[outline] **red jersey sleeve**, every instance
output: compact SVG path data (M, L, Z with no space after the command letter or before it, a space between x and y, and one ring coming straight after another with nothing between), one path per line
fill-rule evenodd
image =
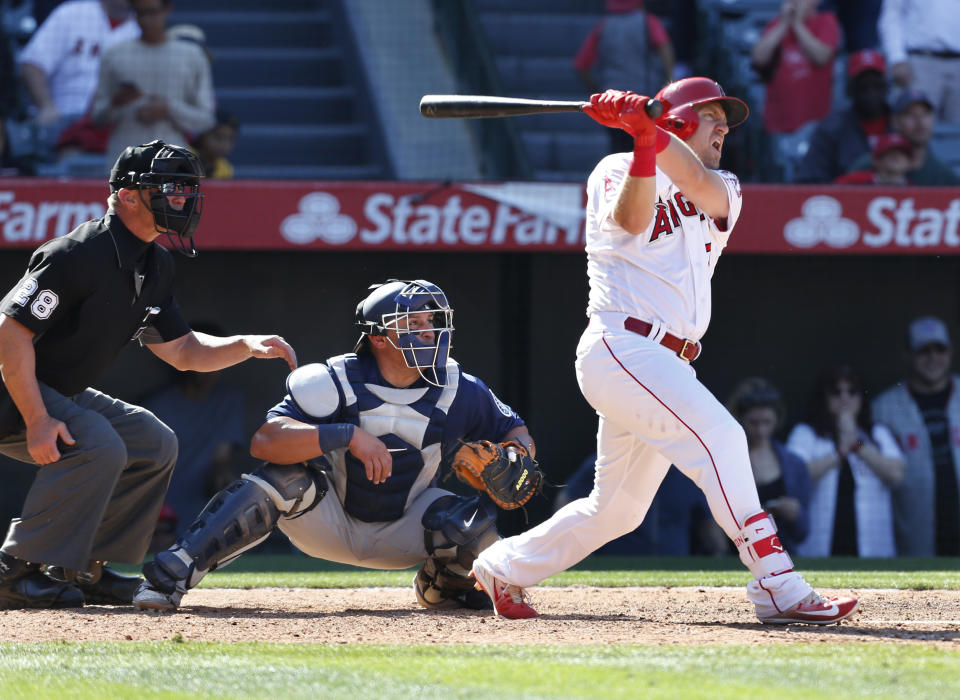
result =
M597 58L597 48L604 22L602 21L598 23L587 37L576 55L573 62L575 69L583 71L587 71L593 66Z
M663 45L669 43L670 39L661 21L655 15L647 13L647 27L648 39L650 43L654 48L658 48Z

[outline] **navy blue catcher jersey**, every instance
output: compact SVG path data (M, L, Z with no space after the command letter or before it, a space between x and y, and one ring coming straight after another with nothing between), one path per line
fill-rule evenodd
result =
M307 424L353 423L381 439L391 452L393 463L392 475L383 484L372 484L367 478L362 463L344 448L325 455L316 461L330 471L334 489L348 514L365 521L391 521L401 517L407 505L426 488L435 484L440 463L447 462L463 441L487 440L500 441L512 428L525 424L515 411L499 400L479 378L460 372L458 364L451 359L447 363L448 387L438 387L421 380L408 387L395 388L382 377L375 360L369 353L335 356L323 364L315 363L298 368L287 378L287 396L267 413L267 417L286 416Z

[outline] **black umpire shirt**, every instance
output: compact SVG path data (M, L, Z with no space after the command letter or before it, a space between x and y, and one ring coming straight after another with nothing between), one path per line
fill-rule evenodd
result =
M164 342L178 338L190 331L173 295L174 265L171 253L160 245L138 239L113 212L108 212L103 218L84 223L65 236L47 242L33 253L25 275L0 303L0 312L12 317L35 333L36 373L37 379L68 397L79 393L99 379L126 344L146 330L152 342ZM0 434L16 432L24 427L4 385L0 382Z

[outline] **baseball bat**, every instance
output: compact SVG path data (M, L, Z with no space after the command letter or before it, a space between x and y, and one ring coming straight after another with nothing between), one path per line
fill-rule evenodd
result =
M421 99L419 107L422 115L428 118L483 118L515 116L546 113L579 112L590 102L545 100L478 95L424 95ZM660 102L651 98L646 102L645 111L654 120L662 114L662 106Z

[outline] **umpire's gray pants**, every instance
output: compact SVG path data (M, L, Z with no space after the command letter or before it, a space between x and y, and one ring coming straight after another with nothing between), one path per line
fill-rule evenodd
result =
M60 442L61 459L39 467L19 517L13 520L1 550L25 560L85 571L90 560L139 564L147 552L177 457L177 440L173 431L150 412L89 388L70 399L41 383L40 391L49 415L65 423L77 444L70 446ZM28 451L24 432L0 440L0 452L19 461L35 464Z

